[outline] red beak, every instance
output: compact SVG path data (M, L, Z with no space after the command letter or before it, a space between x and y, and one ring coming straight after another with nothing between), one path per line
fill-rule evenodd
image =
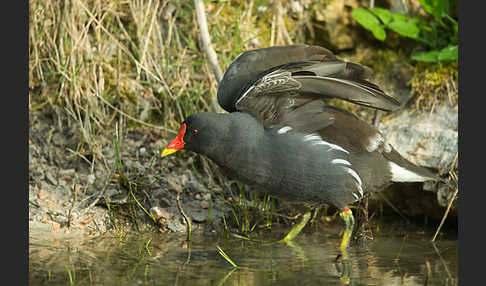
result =
M184 123L183 122L178 131L178 133L175 139L169 143L165 149L163 151L161 157L164 157L173 153L183 148L185 143L183 140L186 130L186 124Z

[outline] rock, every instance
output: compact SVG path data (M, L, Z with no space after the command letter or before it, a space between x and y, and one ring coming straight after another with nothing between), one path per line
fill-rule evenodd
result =
M208 215L208 211L196 210L191 213L191 218L192 218L194 222L201 223L205 221L206 221Z
M94 174L91 174L87 176L87 184L90 185L94 184L96 178Z
M435 169L442 173L447 173L451 165L458 150L458 111L457 106L454 107L443 106L435 108L433 113L428 112L419 114L415 113L411 114L410 110L404 109L395 116L387 120L380 125L380 129L387 140L400 154L412 162L418 165Z
M186 231L186 227L177 221L170 221L167 225L167 227L170 231L175 232L184 232Z
M170 215L167 211L157 206L156 206L154 207L153 207L149 210L152 214L156 220L165 219L170 219L171 216Z
M211 194L209 193L205 193L207 194L203 194L202 198L203 200L208 201L211 199Z
M223 212L220 211L215 208L212 208L210 213L209 214L207 210L198 209L192 210L189 212L189 216L191 217L193 221L199 223L206 222L208 218L208 214L210 220L213 221L218 218L220 218L223 216Z
M59 171L59 175L64 176L71 176L75 174L75 169L71 168L69 169L63 169Z
M187 184L187 186L192 192L197 193L207 193L210 191L198 181L194 178L192 178Z
M182 188L177 179L175 178L177 177L169 176L167 179L167 181L169 189L177 191L180 191Z

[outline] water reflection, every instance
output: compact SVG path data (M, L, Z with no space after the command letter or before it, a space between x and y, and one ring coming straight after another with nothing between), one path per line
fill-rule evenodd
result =
M185 234L167 234L151 233L127 237L101 237L81 241L75 238L49 239L41 239L41 235L31 234L29 252L29 272L30 284L69 285L69 272L75 285L278 285L344 285L341 277L342 265L335 262L339 249L340 236L336 234L315 233L299 235L293 245L246 241L239 239L225 239L215 234L194 234L192 244L185 244ZM374 240L365 247L352 246L349 252L350 258L349 285L457 285L458 254L457 240L442 239L434 246L424 234L410 234L400 235L375 236ZM235 268L222 257L216 246L220 247L240 268ZM266 238L275 241L278 237Z

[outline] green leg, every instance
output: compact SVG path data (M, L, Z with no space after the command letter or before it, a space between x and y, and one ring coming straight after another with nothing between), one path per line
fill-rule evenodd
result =
M343 258L347 260L347 248L349 247L350 241L352 235L354 224L354 218L351 209L347 208L346 208L347 209L341 212L340 211L340 215L343 220L344 220L345 224L345 230L342 239L341 243L340 248L343 254Z
M278 242L288 242L294 239L301 231L305 226L310 219L311 217L311 211L304 213L301 219L298 224L294 225L292 228L283 239L282 239Z
M352 212L348 207L344 211L340 212L340 216L345 222L345 228L340 247L341 251L342 259L342 271L340 279L344 285L349 285L350 281L351 271L351 262L349 259L349 255L347 250L349 246L353 230L354 224L354 218Z

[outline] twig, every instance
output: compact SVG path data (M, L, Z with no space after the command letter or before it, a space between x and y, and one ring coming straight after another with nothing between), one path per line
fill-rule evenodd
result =
M74 184L73 187L73 201L71 207L68 212L68 218L67 227L70 228L72 223L72 212L75 206L77 200L77 196L79 191L79 186L78 184Z
M187 241L191 241L191 232L192 226L191 222L189 218L185 213L182 207L181 202L180 196L182 191L182 188L179 188L177 195L177 206L179 211L183 217L186 222L187 226Z
M457 183L457 179L456 175L453 171L453 169L458 157L458 153L456 151L456 154L452 163L450 169L449 173L451 177L455 182L456 188L454 193L448 204L447 208L435 233L432 239L432 242L434 242L444 222L447 217L453 202L455 199L457 195L458 191Z
M444 222L447 217L450 210L452 204L455 199L456 196L458 192L458 188L457 187L451 199L448 204L447 208L437 229L432 239L432 242L434 242Z
M217 60L217 56L211 44L210 36L208 30L206 16L202 0L194 0L196 11L197 20L199 27L201 38L203 44L204 50L208 57L208 59L211 65L212 69L217 81L220 82L222 76L222 72L220 68Z

